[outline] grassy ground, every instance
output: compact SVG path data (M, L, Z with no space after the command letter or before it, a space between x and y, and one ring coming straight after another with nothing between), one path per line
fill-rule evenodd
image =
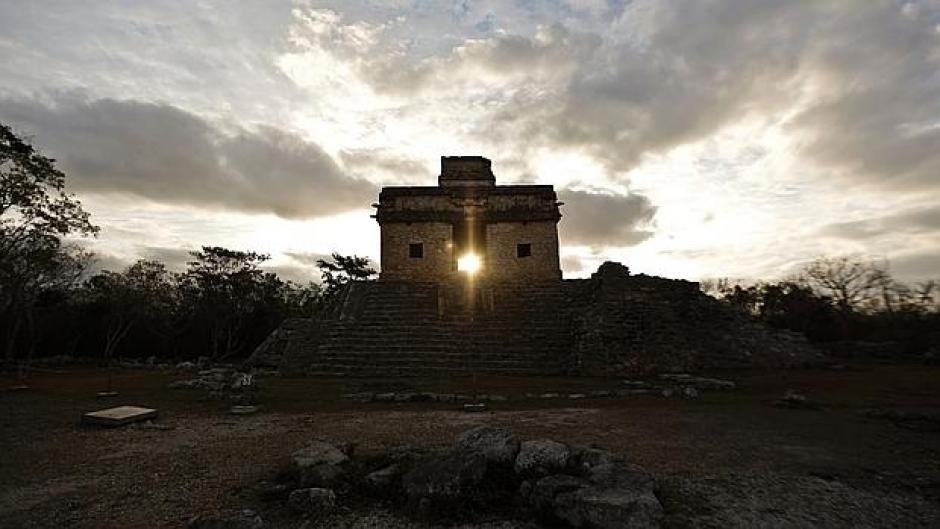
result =
M523 438L544 437L584 444L594 443L624 453L657 474L668 527L940 527L940 433L903 429L886 420L868 418L859 412L869 408L940 411L940 368L917 365L865 365L841 371L813 370L711 373L738 382L738 391L704 393L695 400L641 396L613 399L525 399L525 393L577 393L618 387L619 380L493 377L446 379L408 379L267 378L261 400L263 412L246 418L227 415L227 404L208 400L200 390L167 390L167 383L187 375L149 371L115 371L114 385L120 396L103 402L94 397L106 384L101 370L65 369L31 374L25 391L1 391L21 382L12 376L0 377L0 527L181 527L191 514L222 507L253 507L277 527L299 527L301 521L258 499L257 491L272 479L292 451L316 436L358 443L360 451L375 451L399 444L446 446L459 431L484 422L508 423ZM460 393L482 392L507 396L507 402L490 403L488 413L467 414L446 403L353 403L340 398L345 392L409 390ZM84 412L122 403L159 408L161 429L129 427L107 430L82 427L77 419ZM406 523L391 514L358 507L308 527L378 527ZM822 411L780 409L768 404L789 389L801 392L825 405Z

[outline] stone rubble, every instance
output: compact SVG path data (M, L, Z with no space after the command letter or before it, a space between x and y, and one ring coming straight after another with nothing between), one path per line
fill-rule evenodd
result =
M264 529L264 520L253 510L245 509L243 510L227 510L208 513L196 516L189 521L187 525L187 529Z
M333 490L324 488L304 488L294 490L289 494L287 502L290 507L296 511L307 514L318 515L328 514L334 507L336 502L336 497Z
M729 380L694 376L686 374L663 374L655 380L622 380L625 388L603 389L580 392L548 392L540 394L527 393L520 397L510 397L497 394L485 394L475 395L408 391L402 392L368 392L348 393L341 396L346 400L362 403L379 402L397 402L474 403L480 404L484 403L505 402L522 398L527 400L544 399L565 399L572 400L622 398L644 395L656 395L669 398L676 396L692 399L699 397L703 391L729 391L737 389L736 383Z
M168 388L173 389L197 389L207 391L211 398L227 398L238 401L240 405L253 405L257 399L257 394L259 390L258 377L255 373L242 372L233 368L223 367L217 367L198 371L196 378L177 380L169 383Z
M346 468L350 460L348 456L338 448L329 443L318 441L314 441L302 449L295 451L291 456L292 470L301 486L327 488L334 487L340 484L346 475Z
M568 464L569 453L568 448L565 444L546 439L524 441L520 447L519 452L515 460L514 467L515 472L521 476L544 476L564 470Z
M283 474L290 482L274 485L268 484L258 493L267 501L279 501L290 511L306 517L323 515L340 508L347 502L361 505L363 500L371 497L417 515L449 519L456 517L493 520L496 513L515 512L514 516L562 527L593 529L646 529L659 527L663 514L662 506L654 493L655 481L649 473L622 457L601 448L569 445L548 439L520 440L505 426L482 425L460 433L448 449L428 452L408 447L391 448L379 454L352 458L349 448L320 440L314 441L291 455L291 471ZM223 516L216 513L196 518L189 527L197 529L230 528L260 529L262 522L253 511L237 511Z
M520 444L509 429L484 425L464 432L458 435L455 441L455 449L459 451L477 451L483 454L488 461L500 464L509 463L515 460L520 448Z

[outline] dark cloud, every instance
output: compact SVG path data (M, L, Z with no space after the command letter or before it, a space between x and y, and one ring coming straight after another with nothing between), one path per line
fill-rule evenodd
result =
M532 148L576 149L604 162L610 172L624 174L641 163L644 157L708 137L724 127L751 118L775 120L785 125L806 167L815 166L847 181L895 187L936 187L940 170L940 59L936 48L940 3L874 0L863 5L841 1L661 2L639 0L628 5L617 20L589 31L575 31L559 24L545 26L533 36L506 33L456 44L445 54L418 59L397 53L368 62L368 75L377 90L417 94L427 90L443 94L457 86L467 93L488 92L477 114L468 117L468 126L474 137L489 139L494 146L509 145L524 158Z
M936 73L940 67L937 45L940 4L933 2L914 2L900 3L883 1L866 3L865 9L848 8L839 12L839 16L821 19L818 27L819 41L807 54L820 79L819 93L792 122L792 129L804 136L800 154L829 168L835 175L854 182L901 188L936 187L940 170L940 80Z
M193 249L152 246L144 246L139 249L139 254L142 259L155 260L164 263L168 269L176 271L182 271L188 267L188 263L194 259L190 252L194 251Z
M11 99L0 100L0 119L13 124L18 131L32 136L33 142L58 159L60 167L67 173L72 190L91 192L130 194L161 202L215 207L248 212L268 212L289 218L303 218L333 214L356 208L367 207L375 192L374 186L363 180L348 178L322 149L294 134L271 127L226 131L195 115L170 105L109 99L89 100L75 96L60 96L47 105L39 100Z
M858 240L867 239L879 236L885 234L887 229L881 222L873 220L863 220L859 221L854 221L835 223L824 226L820 231L821 235L839 238Z
M892 187L937 186L940 169L940 82L936 41L940 6L934 3L874 1L861 6L844 2L703 2L658 2L645 20L630 19L638 13L629 11L620 23L627 23L641 35L623 42L609 41L585 63L563 95L557 113L546 115L545 137L559 145L584 147L618 171L630 170L647 154L662 152L683 143L698 140L750 114L758 116L786 112L802 98L808 102L787 125L800 145L798 153L808 165L814 163L851 182L867 182Z
M838 223L834 223L826 226L820 231L821 235L854 240L861 240L900 233L925 233L940 232L940 206L930 208L922 208L876 218Z
M611 246L633 246L651 237L653 233L649 228L657 209L646 196L634 194L621 195L595 194L581 191L564 190L559 193L559 199L564 202L562 219L559 226L562 245Z
M84 246L93 253L93 261L91 265L91 272L95 273L104 270L119 272L124 270L139 260L154 260L163 263L169 270L179 272L185 270L189 261L192 260L189 249L152 246L137 246L134 253L135 257L131 258L116 255L85 241Z
M614 32L632 30L635 39L609 39L579 68L557 106L543 117L547 126L543 129L546 140L560 146L584 148L606 163L612 170L625 171L636 165L644 154L664 151L674 146L699 139L756 108L767 109L783 99L786 82L798 62L801 27L779 23L794 11L795 3L775 2L752 4L701 2L656 3L647 19L639 18L643 12L630 12L610 29ZM788 29L767 31L771 27Z
M940 280L940 251L935 250L898 256L890 260L890 270L893 275L903 280L916 280L935 279Z
M427 166L418 161L388 150L380 149L355 149L340 151L340 158L344 166L350 171L359 174L374 176L376 173L393 177L399 184L411 183L429 185L429 179L433 177Z

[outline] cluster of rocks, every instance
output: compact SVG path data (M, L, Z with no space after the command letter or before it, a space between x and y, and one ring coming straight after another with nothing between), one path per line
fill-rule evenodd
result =
M130 358L126 358L116 361L115 364L119 367L127 369L143 369L172 370L189 371L208 368L211 364L208 357L202 356L193 361L183 361L175 364L164 361L160 361L156 356L151 356L144 359Z
M577 528L614 529L658 527L663 511L654 491L654 478L644 469L609 451L594 447L574 446L548 439L520 440L507 428L485 425L460 433L448 449L436 451L396 448L377 455L354 457L353 446L318 440L293 453L289 470L282 474L282 482L265 495L277 497L288 509L307 517L325 516L342 504L367 498L380 499L415 515L450 518L501 515L516 519L521 515L556 525ZM203 516L193 528L210 527Z
M364 392L344 394L343 399L359 402L426 402L459 403L478 402L483 401L488 402L507 401L507 396L492 394L482 394L474 395L446 393L404 391L402 392Z
M526 393L522 396L527 400L538 399L568 399L572 400L589 399L619 398L643 395L670 397L697 398L702 391L723 391L734 390L737 386L733 381L682 374L665 374L659 376L657 380L623 380L624 387L609 389L601 389L582 392L562 392ZM344 399L359 402L428 402L451 403L487 402L504 402L510 400L508 396L497 394L479 394L475 395L408 391L401 392L363 392L343 394Z
M171 389L197 389L209 391L209 397L220 398L227 397L240 403L246 404L256 402L259 389L258 378L254 373L243 372L230 368L218 367L199 371L197 377L193 378L173 381L167 386Z

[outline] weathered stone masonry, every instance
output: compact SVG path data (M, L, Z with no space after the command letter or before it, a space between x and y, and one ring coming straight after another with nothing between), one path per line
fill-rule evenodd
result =
M558 251L557 224L561 217L555 192L550 185L518 185L496 186L489 159L476 156L465 157L442 157L439 185L434 187L385 187L381 192L375 217L381 226L381 280L440 281L458 277L457 262L462 255L475 254L483 262L479 277L495 281L540 281L561 279Z
M252 356L255 363L280 367L284 371L342 375L374 375L467 374L477 372L522 375L555 375L628 376L660 372L680 372L714 368L789 366L815 361L819 356L800 334L766 328L735 308L702 293L694 282L631 274L622 264L606 263L589 279L567 280L526 285L513 282L475 286L475 308L471 311L465 303L463 286L453 282L361 282L348 285L330 308L313 320L289 320Z

